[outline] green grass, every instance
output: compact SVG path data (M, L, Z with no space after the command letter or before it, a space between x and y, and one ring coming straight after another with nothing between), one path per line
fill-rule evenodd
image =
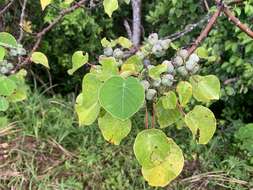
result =
M62 98L61 96L47 97L35 91L26 101L12 105L7 114L8 118L14 122L10 126L0 130L0 145L5 143L5 147L0 148L0 189L33 190L74 190L89 189L100 190L144 189L148 190L161 188L152 188L145 182L141 174L140 168L133 154L132 145L133 147L134 138L138 132L144 129L143 118L142 114L136 115L133 122L133 129L128 137L124 140L120 146L115 146L107 143L103 138L96 124L88 127L78 127L77 119L73 109L74 101L74 95ZM233 131L224 131L219 129L215 137L208 145L204 146L196 145L191 139L191 134L187 129L179 130L175 128L168 128L165 132L177 142L183 150L186 161L184 170L180 177L165 189L177 190L198 189L234 189L243 190L249 189L252 184L248 183L253 179L253 171L246 153L240 151L237 147L233 145ZM1 151L6 155L1 157Z

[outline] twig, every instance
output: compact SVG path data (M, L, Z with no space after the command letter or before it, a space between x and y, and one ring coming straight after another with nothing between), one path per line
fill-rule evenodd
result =
M187 25L183 31L180 31L165 37L165 38L162 39L171 39L169 40L174 41L191 32L197 27L204 23L205 22L210 18L210 15L209 14L206 16L198 22L196 23Z
M8 4L7 2L7 4L0 12L0 16L6 12L11 6L14 2L16 0L10 0Z
M124 26L126 30L128 37L128 38L132 40L132 32L129 24L127 20L125 18L124 22Z
M132 35L132 40L135 47L138 47L140 45L141 35L141 2L143 1L139 0L133 0L131 1L132 3L133 18Z
M145 112L145 128L148 129L149 128L149 124L148 113L147 107L146 105Z
M208 35L212 28L216 22L222 10L223 6L224 5L219 5L217 10L216 11L212 16L207 25L196 40L195 41L193 44L188 50L189 55L193 53L199 45Z
M59 15L46 27L39 32L36 36L37 40L36 40L35 44L34 44L29 56L27 56L23 62L15 67L15 69L11 72L13 73L17 72L19 69L29 64L32 53L36 51L38 48L44 35L49 31L66 15L81 7L82 5L83 4L87 2L89 0L81 0L74 5L61 11Z
M22 29L24 21L25 11L27 3L27 0L24 0L23 2L21 15L20 18L19 27L20 25L20 32L18 40L19 44L21 42L24 34L23 27Z
M210 9L210 8L207 1L205 0L204 0L204 4L207 11L211 10Z
M253 32L249 27L242 23L239 19L235 17L233 13L231 12L227 6L224 6L223 11L227 17L228 17L229 21L233 22L235 25L248 35L249 37L253 38Z

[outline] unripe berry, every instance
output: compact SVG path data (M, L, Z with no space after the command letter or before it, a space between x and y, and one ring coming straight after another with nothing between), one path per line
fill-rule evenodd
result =
M119 59L123 58L124 54L124 53L121 49L117 48L116 48L113 53L113 57L117 58L115 59Z
M185 49L181 49L178 53L178 55L184 59L185 61L188 56L188 51Z
M188 71L192 72L194 68L194 67L198 64L190 59L186 62L185 66Z
M155 67L154 65L149 65L147 66L148 70L149 70Z
M154 89L148 89L148 91L146 93L146 99L150 101L153 100L157 93L158 92Z
M143 62L144 66L147 67L151 65L151 63L149 59L144 59Z
M104 55L109 57L113 55L113 49L111 47L107 47L105 48L104 49Z
M177 68L177 71L181 76L186 77L188 74L188 72L184 66L180 66L182 67Z
M196 63L197 63L201 60L200 59L197 54L194 53L190 55L189 59Z
M22 56L25 55L26 55L26 50L23 48L18 48L17 50L17 54Z
M153 46L156 42L157 43L159 38L157 33L153 33L149 35L148 39L148 43L152 44Z
M12 63L8 63L7 62L6 67L8 70L12 70L14 67Z
M196 64L192 71L193 75L194 74L198 72L200 68L199 64Z
M143 80L142 82L141 80L141 83L146 91L149 89L150 85L150 84L147 80Z
M2 65L6 65L7 64L7 60L4 60L0 61L0 63L1 67Z
M10 71L4 66L0 68L0 72L3 74L6 74Z
M165 39L167 40L161 40L161 42L160 42L162 47L163 47L164 50L166 50L170 47L171 41L170 39Z
M161 79L157 79L152 82L152 86L157 88L158 87L161 85Z
M174 60L173 60L175 65L178 66L179 66L183 65L184 61L182 57L178 56L176 56Z
M173 75L167 74L169 75L163 75L162 78L162 85L165 86L172 86L173 85L173 81L174 79Z
M151 53L156 54L163 51L163 49L161 45L162 44L157 43L153 46L152 51L153 52Z
M17 51L15 49L11 49L9 52L10 56L14 56L14 57L18 55Z
M145 58L145 54L143 52L139 51L135 54L141 58L139 59L143 59L142 60Z
M162 64L166 64L167 66L167 72L171 74L174 73L174 67L171 61L165 60L165 62L164 60Z

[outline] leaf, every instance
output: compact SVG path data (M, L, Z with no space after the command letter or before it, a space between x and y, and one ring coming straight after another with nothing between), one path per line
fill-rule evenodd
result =
M119 145L123 138L124 138L128 135L131 130L131 120L128 119L128 120L123 121L115 118L110 115L111 114L106 113L104 116L98 119L98 123L99 127L102 132L104 138L111 143L117 145Z
M25 81L24 76L25 76L22 72L22 70L19 71L19 72L10 76L9 75L9 79L13 81L16 85L17 87L13 93L9 96L7 98L8 101L13 102L17 102L25 100L27 97L27 92L28 88L26 84L25 85Z
M124 37L119 37L117 41L118 43L119 44L124 48L128 49L132 47L133 46L132 42L128 39Z
M99 95L99 100L102 107L113 116L119 119L124 120L125 120L129 118L135 114L142 106L144 102L145 95L143 86L140 83L136 78L132 77L125 79L119 76L114 76L107 80L103 85L100 90Z
M85 64L88 62L89 56L87 52L84 56L83 53L83 51L77 51L73 54L72 59L72 69L70 69L67 71L69 75L73 75L74 72L80 68Z
M184 164L184 159L182 151L178 145L170 138L167 138L170 146L170 150L164 162L163 162L159 165L149 169L147 169L144 167L142 167L142 173L146 181L148 181L149 185L158 187L156 186L164 187L167 185L179 175L182 171Z
M51 5L52 1L52 0L40 0L41 6L43 11L50 3Z
M7 117L0 117L0 129L8 125L8 121Z
M0 45L4 46L5 47L12 47L14 48L18 46L17 42L15 38L15 36L14 38L11 34L4 32L0 32Z
M115 58L111 57L104 57L100 58L99 62L102 66L102 68L101 72L97 73L97 75L98 79L102 81L106 81L107 80L113 76L118 75L119 71L117 66L117 62L116 62Z
M208 58L208 53L207 49L203 47L200 47L196 49L196 52L199 57L204 59Z
M190 129L194 137L196 137L196 135L199 135L199 139L198 140L199 144L207 144L214 134L216 129L216 120L214 115L211 110L203 106L198 106L200 105L196 106L195 106L193 110L188 113L185 117L185 122L186 124Z
M7 110L9 106L9 102L7 101L5 97L0 96L0 111L6 111Z
M180 111L176 108L177 109L165 109L163 106L161 98L155 106L157 119L158 119L158 122L161 128L164 128L169 126L177 122L181 117Z
M127 4L129 4L131 0L125 0L123 1Z
M98 101L98 95L100 87L102 83L96 78L96 75L90 73L84 76L82 87L83 91L82 92L77 99L75 109L77 113L79 120L79 125L90 125L95 122L97 118L100 111L100 105Z
M5 50L6 52L5 48L4 48L0 46L0 61L2 61L4 59L5 55Z
M104 0L103 3L104 9L108 16L111 17L113 12L118 9L118 0Z
M0 95L5 96L9 96L16 90L17 86L14 82L7 77L5 76L1 76L0 79Z
M161 97L162 104L164 108L165 109L175 109L177 104L177 97L176 95L173 91L169 91L165 96Z
M193 97L197 100L201 102L208 102L211 100L218 100L220 96L220 82L218 78L214 75L210 75L206 76L203 77L198 75L195 75L190 78L190 83L192 84L193 90Z
M122 73L126 72L130 72L132 74L136 74L136 73L141 71L143 68L143 66L142 61L138 55L134 55L130 57L124 62L124 63L121 68L121 72L123 76L124 74Z
M36 52L32 53L31 57L31 61L37 64L40 64L48 68L49 70L48 60L46 56L46 55L41 52Z
M146 129L139 133L136 138L134 144L134 153L138 161L141 166L147 169L152 168L159 165L164 162L169 154L170 150L170 144L166 135L161 130L155 129Z
M177 86L176 90L178 94L179 98L180 105L184 107L185 107L190 100L192 96L192 86L189 82L183 81L181 81Z
M161 74L167 71L167 65L165 64L162 64L158 65L154 67L149 70L149 75L152 79L156 80L159 79Z

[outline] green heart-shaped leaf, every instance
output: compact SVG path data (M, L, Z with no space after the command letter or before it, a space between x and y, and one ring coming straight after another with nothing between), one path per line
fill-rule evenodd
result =
M98 119L98 124L100 129L102 133L104 138L111 143L117 145L119 145L122 139L126 137L129 133L131 129L131 121L130 119L123 121L115 118L110 115L111 114L106 113L104 116Z
M114 76L107 80L103 85L100 90L99 95L99 100L102 107L113 116L119 119L124 120L129 118L135 114L142 106L144 102L145 94L144 88L136 78L132 77L125 79L119 76Z

